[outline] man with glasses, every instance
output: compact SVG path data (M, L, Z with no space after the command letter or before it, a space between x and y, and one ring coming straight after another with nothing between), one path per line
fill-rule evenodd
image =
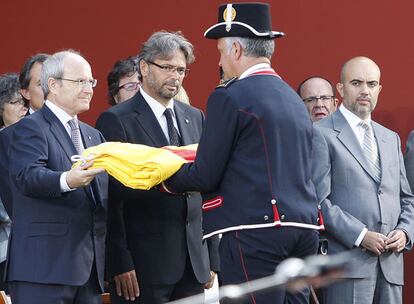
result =
M208 288L215 272L218 268L218 238L211 240L208 245L202 239L201 200L200 194L191 192L180 195L173 195L155 190L143 191L128 189L111 178L108 226L107 260L108 270L111 279L110 288L112 303L123 303L158 304L203 292L205 282ZM108 141L117 141L159 147L171 145L177 146L198 143L202 130L204 117L202 111L174 99L189 71L188 65L194 61L193 45L179 33L155 32L144 44L138 57L139 70L142 86L134 97L102 113L97 122L97 127Z
M333 86L330 81L322 77L318 76L313 76L304 80L298 87L297 92L302 99L310 115L312 121L314 122L324 118L334 112L337 108L338 100L335 96L335 91Z
M101 303L100 295L103 290L103 283L107 198L107 176L102 169L91 169L92 162L88 162L76 168L72 168L71 155L80 154L85 149L103 142L103 136L95 129L77 119L77 115L88 110L96 82L93 78L90 65L82 56L73 51L62 51L50 56L43 64L41 75L41 86L46 99L45 104L41 109L21 120L14 129L9 155L10 161L9 168L11 180L17 189L13 190L13 230L9 248L7 278L13 303L51 304L55 303L72 304Z
M129 99L135 95L138 91L140 87L140 83L138 75L137 66L133 58L127 58L129 59L117 61L108 75L107 79L108 87L108 103L113 106L124 101Z

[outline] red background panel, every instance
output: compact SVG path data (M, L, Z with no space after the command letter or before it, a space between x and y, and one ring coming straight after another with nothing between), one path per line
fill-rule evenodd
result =
M137 54L143 42L155 31L163 29L171 31L180 30L195 46L196 62L192 65L190 75L183 82L193 104L204 110L207 98L218 82L218 54L215 41L203 39L203 32L217 20L217 7L224 1L210 0L206 1L188 0L166 1L157 0L147 1L136 0L100 1L96 0L82 1L53 1L49 0L33 1L26 0L14 1L1 0L0 4L1 52L0 73L19 71L27 57L38 52L52 53L67 48L79 50L91 64L94 76L98 81L90 111L81 115L82 119L93 125L98 115L108 107L106 100L106 76L116 60ZM414 69L414 28L412 24L413 0L387 1L370 0L358 1L321 0L270 1L274 29L284 31L288 36L277 41L277 49L272 62L278 73L294 88L305 78L312 75L322 75L337 83L341 65L353 56L365 55L377 62L382 71L382 90L378 106L373 115L374 119L399 133L404 147L408 133L414 126L413 120L414 106L410 104L413 77L410 72ZM411 287L414 283L414 275L410 270L414 265L413 255L409 253L406 257L406 272L405 303L414 303L414 292Z

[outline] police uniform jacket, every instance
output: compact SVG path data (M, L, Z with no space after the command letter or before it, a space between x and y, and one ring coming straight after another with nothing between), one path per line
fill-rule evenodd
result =
M233 230L260 228L275 226L294 226L315 229L319 228L318 223L317 201L314 186L311 180L311 163L312 125L303 103L294 91L269 67L257 71L242 79L231 81L225 85L219 87L209 96L205 125L198 149L196 160L193 164L186 164L170 179L165 184L168 189L175 191L193 190L198 189L204 193L203 209L204 237Z

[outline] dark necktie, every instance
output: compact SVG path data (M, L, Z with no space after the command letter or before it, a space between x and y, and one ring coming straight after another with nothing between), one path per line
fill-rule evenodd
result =
M364 137L363 140L363 151L365 156L373 170L375 177L375 178L378 183L381 179L381 171L377 145L374 136L371 126L365 122L361 121L359 124L365 131Z
M80 155L82 154L84 150L81 140L81 136L78 122L76 118L74 118L70 120L69 119L68 123L71 129L71 139L75 147L78 154Z
M176 146L180 146L180 136L177 130L174 125L172 115L172 109L168 108L167 108L164 113L165 116L167 121L167 126L168 130L169 140L170 145Z

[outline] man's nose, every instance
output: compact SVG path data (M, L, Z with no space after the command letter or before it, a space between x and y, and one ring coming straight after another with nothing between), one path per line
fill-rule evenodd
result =
M367 83L363 83L361 86L361 94L366 95L370 94L369 93L368 83L367 85Z
M321 97L320 97L316 99L315 106L322 107L324 104Z
M92 94L93 93L93 89L91 84L89 83L87 83L83 88L83 92L90 93Z

